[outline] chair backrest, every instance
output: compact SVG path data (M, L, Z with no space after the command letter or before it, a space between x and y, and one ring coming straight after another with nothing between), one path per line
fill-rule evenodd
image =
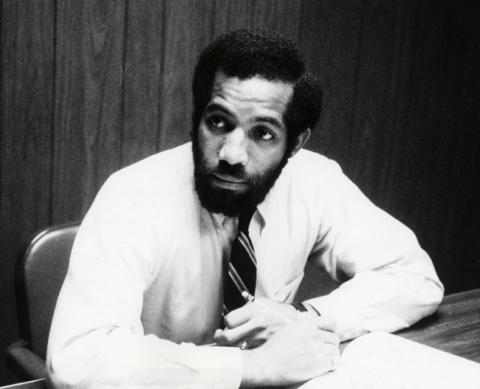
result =
M72 246L79 227L79 223L70 223L51 227L44 230L35 235L19 262L17 270L17 302L19 310L20 329L22 338L29 342L30 349L41 358L45 359L49 331L52 318L57 299L67 271Z

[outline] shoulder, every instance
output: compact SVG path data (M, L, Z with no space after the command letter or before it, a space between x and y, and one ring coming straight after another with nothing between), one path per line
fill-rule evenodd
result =
M306 149L302 149L293 156L290 160L293 166L300 167L300 166L313 164L319 166L329 169L327 168L334 166L338 166L338 163L331 159L317 152Z
M335 161L325 156L313 151L303 149L290 159L284 170L284 178L293 185L298 186L307 186L309 187L321 185L323 188L327 182L333 183L339 179L345 176L339 164Z
M338 163L318 153L302 149L295 156L291 157L277 180L261 206L266 214L270 212L276 213L279 207L294 209L299 212L303 208L309 213L318 213L316 210L324 207L332 201L343 188L343 183L349 180L343 173Z
M121 193L124 197L128 197L132 196L136 198L151 197L156 197L166 200L165 197L174 196L178 193L186 192L193 189L193 161L190 142L172 149L155 154L120 170L111 175L105 183L102 190L109 189Z
M100 204L114 204L121 209L127 207L150 212L154 209L164 211L174 207L178 209L186 199L194 201L193 166L193 161L191 150L191 145L188 143L175 148L155 154L120 170L110 176L99 191L95 203Z
M114 173L108 180L122 185L135 187L139 187L143 189L164 188L172 185L183 185L191 179L193 168L193 160L190 142L179 146L153 155L120 170Z
M271 192L266 199L266 202L272 202L285 201L289 204L302 204L310 209L323 209L330 206L335 207L339 206L348 197L353 193L358 192L358 188L344 173L339 164L335 161L325 156L315 152L302 149L294 156L289 161L285 167Z

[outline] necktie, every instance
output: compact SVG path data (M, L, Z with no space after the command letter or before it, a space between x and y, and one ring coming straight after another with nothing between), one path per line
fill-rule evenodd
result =
M226 267L226 272L224 280L224 302L223 311L224 315L233 310L245 304L245 300L241 294L245 291L252 295L255 293L256 273L256 261L253 246L248 235L248 228L254 209L239 215L238 231L237 235L233 242L231 249L230 261Z

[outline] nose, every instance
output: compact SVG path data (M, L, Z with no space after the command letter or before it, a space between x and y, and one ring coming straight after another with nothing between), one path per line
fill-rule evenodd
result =
M247 145L247 141L245 133L242 128L237 128L227 134L226 135L222 146L219 153L219 159L224 161L232 165L237 165L239 164L245 166L248 161Z

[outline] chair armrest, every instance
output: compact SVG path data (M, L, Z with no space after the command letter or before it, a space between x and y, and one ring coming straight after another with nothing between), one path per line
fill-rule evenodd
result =
M45 377L40 379L32 380L31 380L24 382L15 383L4 386L1 386L2 389L47 389L51 388L47 385Z
M15 371L23 377L27 379L37 379L46 377L47 373L45 361L26 347L28 343L23 340L21 340L14 343L8 348L6 353L8 362L12 364Z

